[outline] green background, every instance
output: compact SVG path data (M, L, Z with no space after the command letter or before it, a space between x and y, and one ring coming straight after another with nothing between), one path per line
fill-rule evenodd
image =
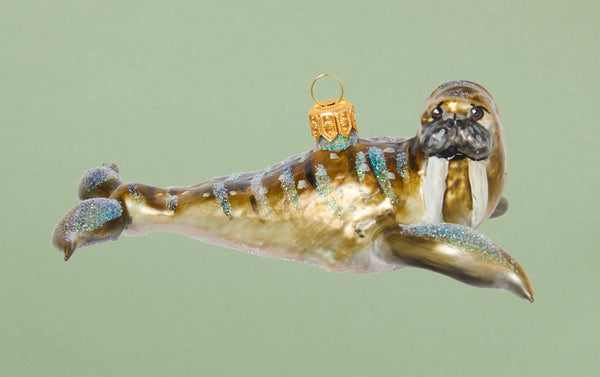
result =
M393 376L583 376L598 374L600 345L599 256L598 156L599 8L598 1L422 1L264 2L0 1L1 240L0 267L0 376ZM306 265L251 256L164 232L79 250L67 264L50 245L50 234L57 221L77 202L77 183L83 171L107 161L118 163L124 180L162 186L192 184L214 176L262 168L313 147L306 114L312 104L309 89L314 76L326 72L339 76L355 108L361 136L414 136L423 101L438 84L462 78L482 83L495 98L503 118L508 142L509 178L505 193L511 204L508 214L485 224L479 229L520 261L530 275L537 296L534 305L503 291L470 288L446 277L422 270L410 269L375 275L332 274ZM319 98L337 96L335 81L324 80L316 87Z

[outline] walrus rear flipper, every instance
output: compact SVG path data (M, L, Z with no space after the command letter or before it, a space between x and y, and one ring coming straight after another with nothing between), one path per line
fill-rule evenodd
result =
M126 212L126 208L120 200L103 198L94 198L82 201L70 210L60 221L55 228L52 235L51 241L54 248L64 253L65 261L68 260L75 250L79 248L111 240L116 240L120 235L127 224L129 217Z
M375 244L377 255L387 262L399 266L424 268L441 273L467 284L480 287L504 289L533 302L534 296L530 281L525 271L516 260L483 235L466 226L447 223L436 224L407 226L398 224L384 229Z
M78 193L80 200L84 200L98 197L103 198L108 198L117 187L124 183L119 174L119 170L116 164L112 163L105 163L101 165L103 166L90 169L84 173L79 182L78 189Z

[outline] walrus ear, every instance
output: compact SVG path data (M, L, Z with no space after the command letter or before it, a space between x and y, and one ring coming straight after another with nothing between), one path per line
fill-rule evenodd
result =
M483 235L468 227L456 224L444 223L421 225L404 225L398 224L384 229L376 240L375 249L377 256L386 262L401 267L417 267L431 270L451 277L466 284L486 288L504 289L520 297L533 302L534 298L533 291L530 280L522 266L511 256Z
M492 214L491 214L490 218L495 218L504 215L507 211L509 206L508 201L505 197L501 197L501 198L496 208Z

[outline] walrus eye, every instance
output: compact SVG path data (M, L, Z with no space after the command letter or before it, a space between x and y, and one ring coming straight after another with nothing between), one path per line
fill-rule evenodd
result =
M442 111L439 106L432 110L431 115L433 118L434 119L439 119L442 115Z
M483 110L479 107L473 107L471 110L471 118L473 121L477 121L481 119L482 118L484 114Z

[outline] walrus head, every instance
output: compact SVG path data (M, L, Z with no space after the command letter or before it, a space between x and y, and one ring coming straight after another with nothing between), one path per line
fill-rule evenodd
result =
M420 148L426 155L455 160L466 158L477 161L486 159L491 155L494 148L504 148L504 135L502 123L495 102L486 89L475 83L467 81L454 81L442 85L432 92L425 103L420 120L420 126L417 134Z

